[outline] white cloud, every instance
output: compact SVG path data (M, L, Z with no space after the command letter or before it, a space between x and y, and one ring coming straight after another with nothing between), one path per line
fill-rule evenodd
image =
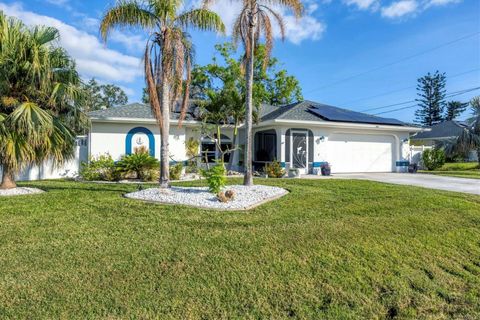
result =
M414 13L418 8L418 3L414 0L399 0L401 1L394 2L392 3L388 6L382 8L381 11L381 15L388 18L399 18L404 16L410 14Z
M97 37L54 18L34 13L26 10L19 4L8 5L0 2L0 10L3 10L7 15L16 17L22 20L26 25L45 25L54 27L58 29L60 33L60 45L65 48L76 61L79 73L84 77L94 77L109 81L132 82L138 77L142 75L141 60L135 57L127 55L111 49L107 49L100 41Z
M462 1L463 0L430 0L426 3L426 7L435 6L440 6L449 4L454 3L458 3Z
M123 30L122 31L115 29L109 33L109 42L114 42L118 43L122 45L130 51L133 52L143 51L145 46L146 41L145 37L138 34L134 34L131 32ZM83 16L80 23L82 28L83 29L93 33L98 33L99 28L100 24L100 20L98 19L86 16Z
M321 37L326 28L325 24L314 17L313 13L317 10L318 6L315 2L308 1L304 3L306 9L305 14L302 18L298 19L284 8L274 8L283 18L285 25L286 40L296 44L298 44L305 40L316 40ZM227 35L231 34L233 25L241 9L241 2L217 1L211 6L211 10L219 14L221 17L227 29ZM274 35L277 39L281 36L275 19L271 16L274 29Z
M362 10L373 9L377 8L378 6L378 0L344 0L344 2L348 5L353 5L357 7Z

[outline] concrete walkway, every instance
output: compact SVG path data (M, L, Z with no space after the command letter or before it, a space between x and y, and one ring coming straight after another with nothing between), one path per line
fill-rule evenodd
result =
M434 189L467 193L480 195L480 179L474 179L451 177L423 174L393 173L353 173L351 174L335 174L331 176L331 178L338 179L355 179L368 180L395 184L416 186ZM305 175L301 178L325 178L327 177L309 175Z

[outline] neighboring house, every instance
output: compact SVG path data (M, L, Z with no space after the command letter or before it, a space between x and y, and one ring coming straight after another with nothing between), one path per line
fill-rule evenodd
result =
M412 136L410 140L414 144L418 146L428 146L432 147L455 139L468 127L468 123L466 121L448 120L429 127L429 131L420 132ZM467 156L467 160L472 161L477 161L477 155L475 150L472 150Z
M332 173L363 172L392 172L401 170L408 164L409 152L409 136L423 130L394 119L383 118L308 101L304 101L284 106L272 106L264 105L261 109L258 123L254 124L254 149L253 160L255 169L260 169L267 163L276 159L286 168L297 168L303 173L316 173L323 163L328 162L332 167ZM160 136L158 127L149 106L141 104L130 104L124 106L91 112L91 130L89 136L89 155L94 156L108 153L115 159L119 159L122 155L134 153L136 147L145 146L153 156L160 158ZM173 162L186 160L185 141L191 138L201 140L201 153L212 162L219 156L213 140L201 136L201 123L196 116L198 109L194 107L188 114L181 128L177 127L179 112L172 112L170 138L170 155ZM232 126L223 126L221 140L222 144L231 144L233 130ZM243 153L237 151L236 169L241 171ZM239 131L239 145L244 146L245 134L242 126Z

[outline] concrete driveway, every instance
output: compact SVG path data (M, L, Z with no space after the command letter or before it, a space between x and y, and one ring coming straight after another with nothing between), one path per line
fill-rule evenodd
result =
M440 176L425 174L391 173L359 173L357 174L338 174L332 175L333 178L350 179L359 179L375 181L395 184L408 185L449 191L469 193L473 194L480 195L480 179L473 179L452 177Z

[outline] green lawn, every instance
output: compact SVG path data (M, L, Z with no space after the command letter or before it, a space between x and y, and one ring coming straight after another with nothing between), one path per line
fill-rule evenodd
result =
M45 182L22 184L46 189L46 194L0 199L0 319L42 318L217 319L228 318L271 319L294 318L377 319L386 318L419 319L480 319L480 196L365 181L331 180L265 179L257 182L285 187L291 191L287 196L247 212L219 212L176 206L163 206L122 198L123 193L135 190L136 186L87 184L68 182Z
M446 163L440 168L433 171L422 170L419 172L437 175L458 177L467 178L480 179L480 170L478 162L459 162L457 163Z

